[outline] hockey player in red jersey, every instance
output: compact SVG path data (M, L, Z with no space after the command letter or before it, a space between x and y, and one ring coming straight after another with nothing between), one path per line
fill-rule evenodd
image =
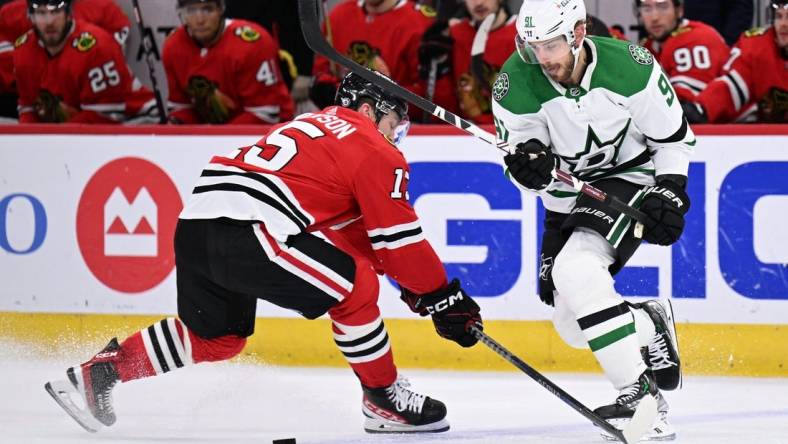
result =
M101 123L114 123L155 112L155 103L151 92L133 83L133 78L120 48L108 33L96 26L73 17L70 0L28 0L29 12L34 28L16 39L13 57L16 84L19 95L19 122L24 123L48 122Z
M753 121L777 123L788 123L788 0L771 0L769 6L772 26L750 30L744 33L731 51L730 59L725 65L723 74L707 86L706 90L691 103L683 103L688 120L692 123L722 123L736 121Z
M12 55L3 53L3 48L13 48L14 41L33 27L29 17L27 0L14 0L0 7L0 95L4 92L16 92L13 82L13 64ZM129 20L120 8L111 0L72 0L72 6L74 17L81 21L91 23L112 34L119 45L124 46L129 32Z
M401 298L420 316L431 315L438 334L467 348L477 342L467 327L482 324L478 305L463 291L457 278L449 283L441 262L423 234L418 218L408 200L409 166L394 144L408 105L352 73L340 83L336 105L277 126L256 144L232 150L228 155L214 157L202 173L179 220L175 235L178 318L167 318L135 333L120 343L115 339L89 362L67 369L67 380L48 383L45 387L58 403L89 431L115 422L110 393L116 383L162 374L194 363L227 360L240 353L254 329L256 300L262 299L312 319L327 313L332 320L334 341L363 385L362 408L367 432L440 432L448 429L445 404L409 389L394 365L390 342L377 305L379 282L376 273L386 274L401 285ZM81 396L87 408L79 409L71 396ZM316 235L321 230L329 242Z
M451 21L447 37L433 28L424 35L420 49L420 72L429 71L431 60L445 57L449 63L447 75L449 82L439 82L437 88L442 89L449 88L447 93L436 92L436 103L465 118L484 124L493 122L490 89L501 67L515 49L514 39L516 35L515 18L508 11L502 0L464 0L469 17ZM471 64L471 49L478 25L490 14L495 14L496 18L490 30L482 59L483 64L481 72L474 73ZM441 103L440 98L451 99Z
M292 118L294 105L280 71L277 44L266 30L251 22L224 18L224 0L178 0L178 11L183 25L171 34L164 43L163 60L168 79L170 118L173 123L246 124L274 124Z
M422 34L434 21L435 11L425 6L418 5L411 0L346 0L333 8L329 15L328 23L324 27L324 31L336 49L362 65L391 77L395 82L420 95L424 95L425 87L419 78L416 68L418 64L417 52ZM326 106L332 99L338 83L344 74L343 68L329 62L325 57L316 56L313 68L315 82L310 94L313 101L320 107Z
M649 36L640 43L655 55L666 73L679 98L683 100L690 100L704 89L708 83L718 76L728 58L730 51L722 36L713 28L707 24L682 18L684 12L681 0L636 0L636 10Z

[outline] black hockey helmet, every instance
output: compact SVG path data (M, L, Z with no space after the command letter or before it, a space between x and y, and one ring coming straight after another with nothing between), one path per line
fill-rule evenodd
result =
M72 0L27 0L28 12L29 14L33 14L34 11L41 8L45 8L49 10L57 10L65 7L66 12L70 13L72 4Z
M361 104L362 100L366 99L374 103L376 123L385 115L394 110L399 116L401 120L406 118L408 110L408 105L406 101L394 95L387 92L381 87L370 82L355 73L351 72L344 77L337 90L335 97L335 104L347 108L355 109ZM385 76L376 71L375 74L385 78Z

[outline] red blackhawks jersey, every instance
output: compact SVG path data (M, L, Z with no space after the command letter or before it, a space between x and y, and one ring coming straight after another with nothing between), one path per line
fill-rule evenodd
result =
M330 32L323 27L324 33L328 35L334 48L360 64L385 74L400 85L420 95L424 95L426 88L419 80L418 71L418 50L423 33L434 21L435 11L407 0L398 0L392 9L380 14L367 14L362 1L356 0L347 0L334 7L329 15ZM316 55L313 71L317 82L326 83L333 82L337 84L346 72L340 66L334 66L334 73L328 59ZM451 94L437 101L438 103L451 100ZM420 115L421 111L414 111L414 115Z
M202 47L191 37L183 26L174 31L166 40L163 51L163 61L167 74L171 117L183 123L273 124L293 118L294 104L281 74L278 55L279 48L269 33L260 26L248 21L226 19L224 30L216 43L210 47Z
M511 16L504 25L489 32L488 38L483 57L485 85L479 85L471 70L471 48L476 32L476 26L468 19L463 19L453 24L450 28L450 34L454 41L452 56L452 103L440 104L462 117L468 118L478 123L493 123L489 90L502 66L515 50L515 37L517 33L515 24L516 16Z
M723 66L728 58L730 51L722 36L712 27L702 22L684 19L680 24L662 43L652 39L645 39L641 44L654 54L668 76L679 98L683 100L691 100L706 87L706 84L720 75Z
M353 255L367 257L380 273L385 273L413 292L424 294L446 285L445 271L435 252L425 239L416 213L408 201L409 169L403 154L378 131L374 122L356 111L340 107L329 107L317 113L304 114L289 122L275 126L265 137L253 145L236 149L227 155L214 157L202 173L180 217L184 219L204 219L227 218L262 222L273 237L284 243L290 235L322 230L335 245Z
M759 121L788 123L788 60L782 56L776 40L776 33L773 27L753 29L744 33L731 51L731 55L721 76L709 84L705 91L696 100L704 106L710 122L728 122L736 120L748 120L757 111Z
M12 56L3 52L13 48L13 42L19 37L31 29L32 25L28 17L27 0L14 0L0 7L0 93L14 91L13 84L13 69ZM120 45L124 45L129 33L129 20L121 9L111 0L78 0L73 3L73 11L74 17L85 22L93 23L111 34Z
M114 123L155 112L155 102L151 92L134 81L121 49L107 32L92 24L75 19L67 36L65 45L61 52L53 56L48 54L32 29L17 39L13 53L13 62L15 69L15 78L19 96L19 120L23 123L47 121L55 122ZM42 120L39 113L47 107L55 107L50 114L57 116L56 120ZM53 106L53 98L57 99Z

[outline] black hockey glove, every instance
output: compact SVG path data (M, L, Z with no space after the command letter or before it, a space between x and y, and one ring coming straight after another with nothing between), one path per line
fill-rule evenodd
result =
M687 180L682 176L676 176L668 179L658 178L657 186L651 188L647 191L639 209L648 216L649 220L644 224L646 229L643 237L648 243L666 246L675 243L680 237L683 231L685 223L684 216L690 208L689 198L684 189L683 183Z
M693 102L685 101L681 101L680 103L686 119L691 124L703 124L708 123L708 117L706 112L704 108L701 104Z
M477 342L477 338L469 332L470 325L474 325L483 330L479 306L469 297L461 287L458 279L453 279L447 287L424 295L417 295L404 288L401 291L401 298L409 307L412 311L422 316L431 315L436 331L439 336L456 342L463 347L473 346Z
M424 32L418 51L419 71L419 75L422 80L428 80L432 62L434 59L437 63L436 79L449 73L451 66L451 55L454 43L454 39L448 35L448 22L439 20L434 23Z
M552 172L556 165L556 157L543 143L536 139L531 139L524 143L517 144L515 152L504 157L504 161L508 168L508 173L519 183L530 190L539 191L549 186L553 182Z

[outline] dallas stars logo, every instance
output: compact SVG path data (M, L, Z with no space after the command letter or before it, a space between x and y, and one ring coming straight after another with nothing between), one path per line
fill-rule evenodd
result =
M653 55L646 49L640 46L630 44L629 47L629 51L634 60L638 63L644 65L651 65L653 62Z
M492 94L494 99L499 102L505 97L508 92L509 88L509 77L507 73L501 73L497 78L492 88Z
M616 166L620 148L628 131L628 128L631 122L631 117L620 132L610 140L602 142L590 125L589 126L584 150L571 157L561 156L563 160L569 163L569 168L571 172L578 174L580 178L587 179L592 175L597 175L606 171ZM584 177L581 173L589 173Z

